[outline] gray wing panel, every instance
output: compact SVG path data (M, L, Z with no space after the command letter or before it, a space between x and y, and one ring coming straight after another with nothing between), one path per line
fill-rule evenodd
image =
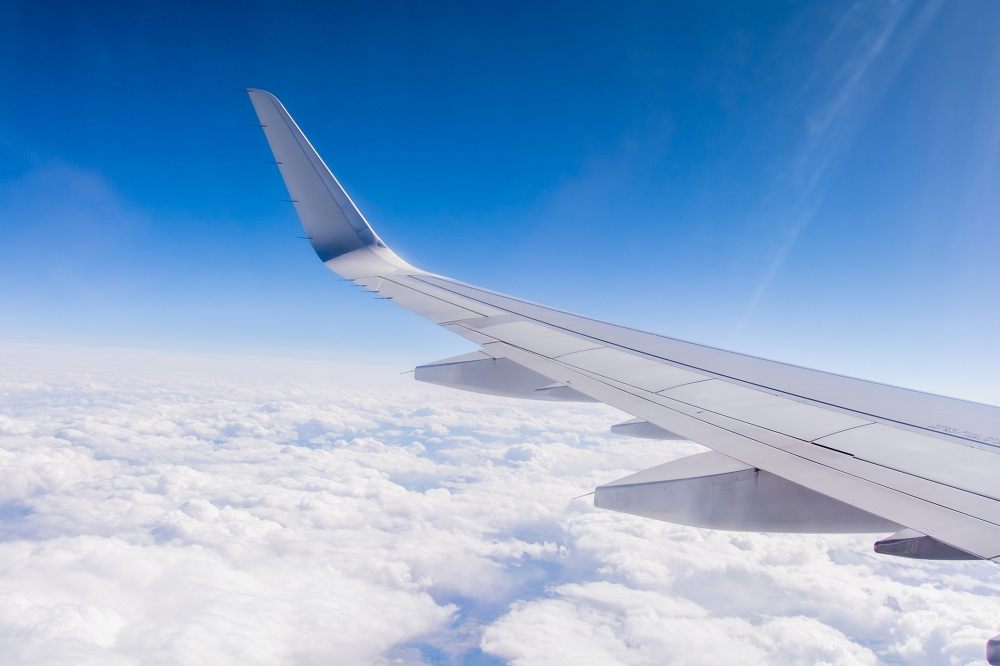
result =
M643 333L557 311L434 276L412 275L406 279L440 289L436 297L474 300L507 313L459 322L458 326L485 336L481 341L492 354L507 357L576 390L741 460L900 524L905 524L985 559L1000 556L1000 506L990 484L1000 463L992 445L898 420L940 399L935 412L968 429L961 420L969 409L987 426L995 408L873 383L871 387L887 401L852 409L861 403L849 395L842 405L828 402L835 391L862 390L868 382L790 366ZM794 393L779 380L796 370L803 373ZM883 403L895 407L890 419L875 413ZM826 400L811 397L813 385L827 389ZM824 377L832 377L835 387L824 386ZM758 374L736 376L748 367ZM956 417L948 407L962 405ZM730 363L731 359L746 359L749 364ZM658 390L660 384L677 385Z
M424 276L421 280L559 329L563 329L620 349L640 353L694 372L811 402L823 407L852 412L860 417L927 431L937 437L943 437L990 449L1000 449L1000 408L833 374L740 354L615 325L545 307L436 276Z
M522 365L563 383L584 394L712 448L734 459L772 473L899 524L906 525L980 557L991 559L1000 555L1000 502L883 467L757 426L602 377L595 376L522 348L497 342L483 346L489 353L507 357Z

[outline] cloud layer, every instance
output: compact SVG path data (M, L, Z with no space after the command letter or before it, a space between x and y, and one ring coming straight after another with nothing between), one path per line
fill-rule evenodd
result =
M699 448L612 437L606 428L622 416L607 408L496 400L420 385L387 371L256 359L230 359L132 352L4 346L0 361L0 652L7 664L629 663L979 663L986 638L1000 631L1000 577L992 565L919 563L873 556L870 537L784 536L710 532L595 510L582 495L601 483Z

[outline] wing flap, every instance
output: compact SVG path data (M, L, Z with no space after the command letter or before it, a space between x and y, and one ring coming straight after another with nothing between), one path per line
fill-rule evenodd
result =
M953 442L940 440L926 435L880 424L874 424L867 427L838 433L819 439L818 444L846 452L856 457L882 466L899 470L904 463L907 473L951 486L956 478L961 478L961 489L973 492L995 501L1000 499L1000 490L995 467L997 454Z
M913 477L899 478L884 468L739 421L705 411L652 393L642 392L607 379L593 377L548 358L499 343L486 345L489 353L504 355L523 365L571 386L578 391L734 458L899 524L907 526L985 559L1000 556L1000 520L995 501L977 506L968 502L983 498ZM977 514L991 516L995 522L980 518ZM926 496L945 502L940 505Z
M560 360L574 367L607 377L613 377L647 391L658 392L682 385L711 379L706 375L697 373L635 354L607 347L601 347L560 356Z
M493 325L477 326L477 330L493 339L528 349L549 357L556 357L596 347L594 343L578 336L556 330L534 322L522 320L518 321L506 321Z
M987 449L1000 451L1000 408L838 375L740 354L615 325L557 310L441 277L428 275L419 279L465 297L474 299L538 322L583 336L607 346L642 354L651 358L723 380L808 402L821 407L854 413L862 418L921 429L935 437L946 438Z
M788 398L711 378L707 381L684 385L661 392L664 396L806 441L812 441L821 437L871 423L871 421L847 414L825 409Z

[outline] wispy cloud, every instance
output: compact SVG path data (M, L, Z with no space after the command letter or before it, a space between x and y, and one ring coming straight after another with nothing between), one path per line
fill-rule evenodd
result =
M859 128L868 112L905 62L910 52L938 11L939 2L917 4L904 0L876 5L857 2L848 7L812 55L809 75L789 105L794 110L800 106L804 108L799 146L791 155L787 169L779 177L776 189L795 202L784 214L785 219L777 246L751 293L746 309L736 329L737 334L746 327L801 236L814 219L823 200L828 180L852 145Z

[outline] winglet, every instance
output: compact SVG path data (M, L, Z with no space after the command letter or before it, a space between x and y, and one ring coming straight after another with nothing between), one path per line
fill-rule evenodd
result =
M322 261L328 262L363 248L371 248L382 260L398 266L409 266L388 250L279 100L272 93L248 87L247 91L294 205L312 246Z

